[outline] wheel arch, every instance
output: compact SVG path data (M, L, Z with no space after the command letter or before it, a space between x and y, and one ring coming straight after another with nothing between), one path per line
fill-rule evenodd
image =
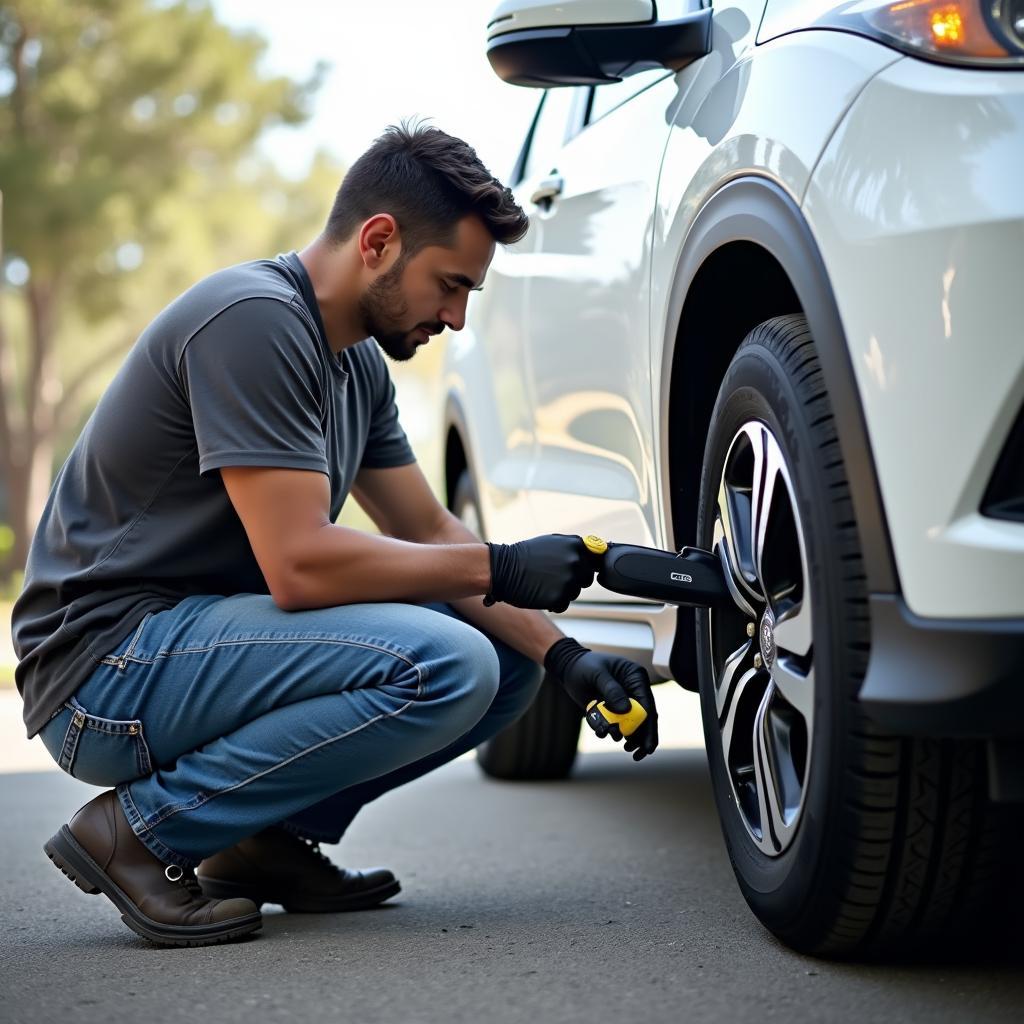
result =
M898 582L865 422L846 340L829 278L812 232L795 201L776 183L758 176L733 180L714 193L697 214L686 236L669 299L659 406L664 513L673 548L694 542L700 474L708 428L720 384L739 344L755 325L779 314L804 313L813 335L839 429L841 451L852 490L869 592L896 593ZM681 608L669 665L682 685L696 689L694 614Z

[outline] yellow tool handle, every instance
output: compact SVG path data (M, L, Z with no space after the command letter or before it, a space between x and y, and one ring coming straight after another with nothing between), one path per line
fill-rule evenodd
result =
M596 725L601 725L599 721L595 722L594 717L598 715L609 725L617 725L623 737L628 737L640 727L646 719L647 713L636 699L630 698L630 711L620 714L614 713L607 708L605 702L591 701L587 707L587 716L592 728Z
M647 718L647 713L637 700L630 698L630 710L621 714L610 711L604 702L592 701L587 705L587 717L592 728L601 729L602 725L618 727L622 737L628 737L638 729ZM585 545L590 552L596 555L603 555L607 552L609 545L604 539L594 534L588 534L582 538Z

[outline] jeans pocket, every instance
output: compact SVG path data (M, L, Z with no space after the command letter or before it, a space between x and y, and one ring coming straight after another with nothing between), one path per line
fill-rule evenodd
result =
M121 720L102 718L87 711L72 697L60 712L49 721L40 732L40 736L49 753L63 770L78 780L97 786L109 787L152 774L151 757L140 720Z

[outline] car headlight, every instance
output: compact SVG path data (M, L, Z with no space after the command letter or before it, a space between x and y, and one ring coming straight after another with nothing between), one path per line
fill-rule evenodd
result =
M859 0L834 6L812 1L813 14L808 17L808 7L800 3L792 4L785 0L776 6L769 0L758 42L794 31L816 27L840 29L875 38L907 53L947 63L989 67L1024 67L1024 0Z
M990 20L996 35L1001 40L1013 51L1019 55L1024 53L1024 0L996 0L986 6L986 16Z

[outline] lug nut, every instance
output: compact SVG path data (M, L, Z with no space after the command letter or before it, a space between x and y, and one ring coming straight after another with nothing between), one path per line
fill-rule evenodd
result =
M751 639L755 634L755 625L752 623L748 623L746 627L746 635Z
M762 658L760 654L755 654L754 659L754 666L757 670L761 668L763 664Z

